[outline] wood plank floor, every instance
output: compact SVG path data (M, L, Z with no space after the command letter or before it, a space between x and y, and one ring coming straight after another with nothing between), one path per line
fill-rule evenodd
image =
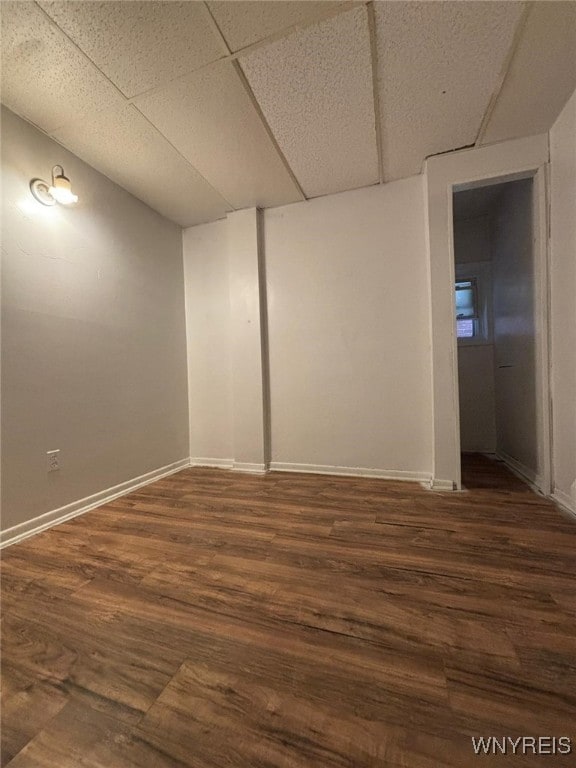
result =
M499 466L481 457L467 457L464 468L465 493L434 493L414 484L355 478L281 474L250 476L219 470L187 469L3 551L2 561L2 764L15 768L367 768L467 768L474 765L575 766L576 742L576 523ZM471 737L570 736L572 755L474 755Z

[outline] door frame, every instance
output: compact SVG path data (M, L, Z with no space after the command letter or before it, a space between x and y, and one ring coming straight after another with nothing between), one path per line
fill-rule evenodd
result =
M455 324L453 215L452 196L455 188L462 189L533 177L533 231L535 279L536 359L538 470L536 485L546 495L550 495L552 483L549 316L550 312L549 285L549 247L548 134L430 157L425 164L430 289L433 417L433 462L432 487L439 490L461 490L460 428L457 345Z

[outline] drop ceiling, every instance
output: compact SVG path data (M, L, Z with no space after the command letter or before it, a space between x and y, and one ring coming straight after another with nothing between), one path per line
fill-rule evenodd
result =
M458 2L269 0L209 2L159 0L5 1L0 3L2 30L1 102L168 218L185 227L221 218L229 211L253 206L271 207L420 173L425 156L462 147L506 140L548 130L576 86L576 2Z

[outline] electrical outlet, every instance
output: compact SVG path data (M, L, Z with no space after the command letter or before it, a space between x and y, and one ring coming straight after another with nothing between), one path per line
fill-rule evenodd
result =
M47 457L47 471L49 472L56 471L60 469L60 461L59 456L60 450L58 449L56 450L48 451L46 455Z

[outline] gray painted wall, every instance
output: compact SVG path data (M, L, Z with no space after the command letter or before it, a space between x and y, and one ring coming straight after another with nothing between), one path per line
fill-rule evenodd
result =
M181 228L159 215L8 110L2 110L2 164L3 186L2 234L2 528L8 528L181 459L188 457L187 374ZM43 207L32 198L27 185L32 177L48 178L55 163L63 164L81 201L74 207ZM60 448L61 470L47 473L46 451Z

